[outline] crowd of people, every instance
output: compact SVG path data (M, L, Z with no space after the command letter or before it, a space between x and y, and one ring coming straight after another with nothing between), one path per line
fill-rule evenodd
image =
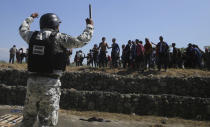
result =
M120 48L116 41L115 37L112 39L112 43L111 47L109 47L105 37L102 38L102 42L99 45L95 44L93 48L89 52L86 57L81 50L76 52L74 59L76 66L82 66L83 60L87 57L87 65L95 67L110 67L115 68L120 67L127 68L131 68L143 71L147 69L153 69L157 68L160 71L162 67L165 71L169 68L205 68L210 69L210 52L207 48L203 52L197 45L189 43L187 48L183 49L177 48L175 42L170 46L164 40L161 35L159 38L159 43L156 44L151 42L148 38L145 38L145 44L141 41L137 39L134 41L129 40L127 44L122 44L122 51L120 57ZM108 55L108 49L112 49L111 51L111 55ZM172 50L169 50L171 46Z
M87 59L87 65L89 66L102 68L100 67L106 67L117 68L119 67L136 69L140 71L148 70L157 68L160 71L162 67L165 71L169 68L205 68L210 69L210 52L207 47L203 52L197 45L189 43L187 48L183 49L177 48L175 42L170 46L164 40L161 35L159 38L159 43L156 44L152 42L147 38L145 38L145 43L137 39L134 41L130 40L125 44L121 45L122 50L121 53L118 43L116 43L116 38L112 38L112 44L110 47L108 44L105 37L102 37L102 41L99 45L95 44L92 49L90 49L86 56L81 50L75 52L74 62L78 66L83 66L84 59ZM16 57L17 63L23 63L24 57L27 63L27 50L23 53L23 48L17 49L15 45L10 49L10 56L9 63L14 63ZM70 48L67 52L67 65L70 65L70 56L72 55L72 51ZM108 51L111 48L111 53L109 56Z
M28 49L26 49L25 53L23 49L24 48L19 48L19 49L15 46L17 45L13 45L13 47L11 47L9 51L10 55L9 58L9 63L14 64L15 62L18 63L22 64L24 60L27 64L28 54ZM70 65L70 57L72 54L72 49L67 49L66 52L67 60L66 58L67 64L68 65Z
M24 59L25 58L27 62L27 51L25 52L24 53L23 48L17 49L16 45L13 45L13 47L11 47L9 51L10 55L9 62L10 63L14 64L15 60L16 57L16 62L18 63L22 63Z

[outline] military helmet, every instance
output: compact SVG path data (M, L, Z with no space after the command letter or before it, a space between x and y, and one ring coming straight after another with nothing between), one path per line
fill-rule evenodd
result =
M49 28L53 29L54 30L58 30L58 27L61 22L59 18L56 14L52 13L47 13L43 15L42 15L40 19L40 29Z

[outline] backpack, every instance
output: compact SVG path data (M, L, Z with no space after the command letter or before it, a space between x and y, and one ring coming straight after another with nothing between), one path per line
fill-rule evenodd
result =
M35 32L34 32L30 40L29 45L28 64L28 70L29 72L46 73L53 73L53 70L65 70L67 63L67 49L62 46L62 45L55 42L55 37L57 34L56 32L52 32L49 38L44 40L40 40L36 39L37 36L39 32L37 31Z

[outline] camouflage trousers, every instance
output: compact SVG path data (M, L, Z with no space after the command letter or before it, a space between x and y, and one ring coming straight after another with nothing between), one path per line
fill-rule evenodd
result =
M38 121L38 126L41 127L53 127L57 125L58 121L58 115L60 96L61 94L60 89L61 83L59 79L50 78L46 77L42 77L32 76L34 77L29 77L27 83L27 91L25 103L23 113L23 120L20 127L33 127L35 122Z

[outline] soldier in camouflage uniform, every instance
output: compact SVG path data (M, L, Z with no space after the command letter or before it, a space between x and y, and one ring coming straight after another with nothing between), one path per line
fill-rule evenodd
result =
M38 121L39 127L52 127L57 125L58 121L58 115L60 96L61 95L60 88L61 84L60 80L63 70L53 70L53 73L46 75L41 75L34 73L29 72L29 77L27 81L27 93L24 107L23 116L23 120L20 127L32 127L36 121L38 115ZM75 38L63 33L59 33L59 24L61 23L59 19L55 14L51 13L47 13L41 17L40 22L40 30L37 35L36 39L42 40L50 37L52 31L57 31L55 38L55 42L62 44L66 48L76 48L81 47L85 45L89 42L92 37L93 33L93 21L90 19L86 19L86 24L87 24L86 28L83 33L79 36ZM38 17L38 13L33 13L31 16L25 19L19 29L20 34L23 39L29 44L31 39L34 32L30 30L30 26L34 19ZM50 20L56 25L51 28L49 19ZM43 26L43 20L45 24ZM52 18L52 20L48 18Z

